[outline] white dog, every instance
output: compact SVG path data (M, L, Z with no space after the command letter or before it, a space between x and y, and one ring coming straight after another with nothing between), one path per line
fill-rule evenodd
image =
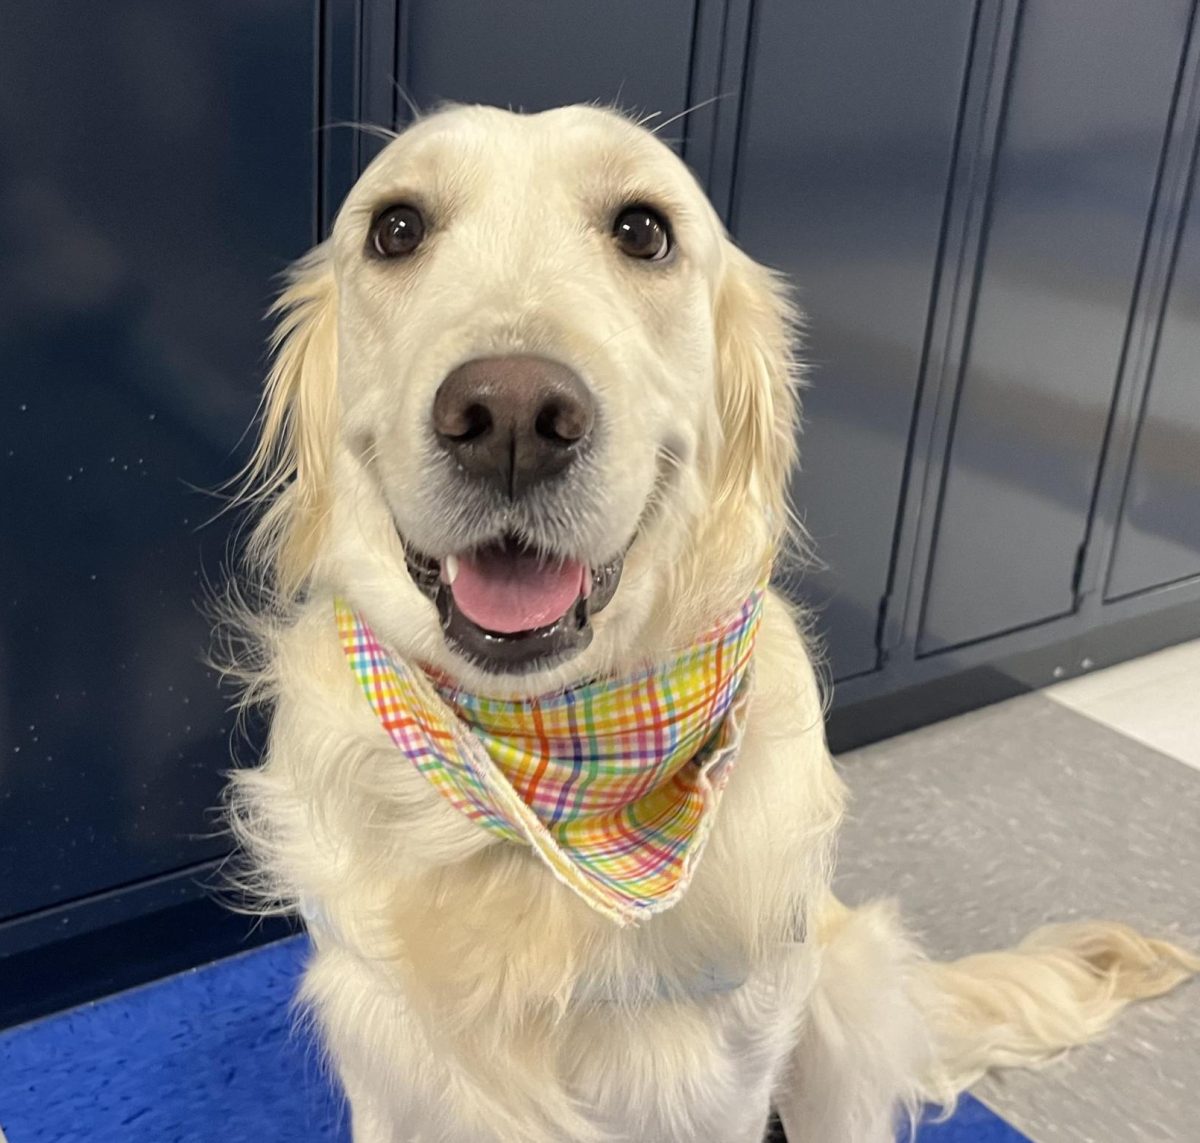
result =
M653 136L613 112L582 106L526 116L473 106L427 116L388 145L352 189L329 238L300 263L284 296L252 485L266 509L252 545L259 601L237 617L245 632L236 667L274 711L266 761L233 777L230 812L263 904L306 915L317 946L303 990L350 1102L355 1143L635 1143L753 1143L776 1106L792 1143L882 1143L924 1099L946 1103L990 1066L1037 1062L1100 1031L1129 999L1163 993L1199 966L1187 953L1109 923L1045 929L1017 949L942 966L924 961L884 904L850 911L830 895L831 848L844 798L825 746L818 684L788 604L762 586L788 524L785 490L795 442L791 315L781 282L734 247L685 166Z

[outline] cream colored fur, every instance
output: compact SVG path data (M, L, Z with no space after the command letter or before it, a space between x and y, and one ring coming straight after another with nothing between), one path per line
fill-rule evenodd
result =
M250 486L263 511L250 556L253 608L240 607L234 670L273 712L266 760L233 776L230 819L251 860L247 881L257 907L306 911L317 942L303 994L351 1102L355 1143L756 1143L774 1101L794 1143L880 1143L922 1098L949 1099L990 1065L1033 1062L1101 1030L1125 1001L1167 989L1198 965L1179 950L1106 924L1046 934L1016 950L938 966L923 960L885 905L849 911L829 893L831 850L844 796L825 749L820 693L804 643L783 600L768 597L745 741L705 856L682 903L636 930L619 930L563 888L525 849L498 841L460 816L397 753L347 671L331 619L332 596L346 595L392 648L476 684L527 694L649 660L694 638L746 596L776 552L787 523L786 479L794 458L792 317L778 280L735 248L683 165L652 136L610 111L573 107L526 118L486 108L453 108L423 120L384 149L351 192L329 239L300 263L278 306L281 318ZM430 474L429 405L440 378L471 356L527 351L559 358L578 370L596 394L604 427L586 487L555 526L558 548L597 562L632 541L623 581L585 653L538 675L497 679L458 659L444 643L434 610L407 577L399 535L435 548L448 491ZM672 220L678 256L663 267L632 263L615 252L608 231L614 211L627 202L652 202ZM435 221L424 247L403 266L364 257L372 212L397 201L418 201ZM746 981L732 992L694 994L692 980L715 965Z

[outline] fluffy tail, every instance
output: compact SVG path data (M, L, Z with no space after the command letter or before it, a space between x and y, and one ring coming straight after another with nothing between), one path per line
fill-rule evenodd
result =
M851 910L831 897L820 915L816 934L822 950L820 970L792 1059L775 1092L775 1102L791 1143L895 1143L897 1112L914 1124L926 1102L952 1110L957 1096L992 1067L1036 1065L1101 1033L1130 1001L1163 994L1200 969L1200 959L1164 941L1145 938L1123 925L1104 922L1056 925L1040 929L1013 950L971 956L952 963L929 962L906 935L890 902L874 902Z
M991 1068L1036 1065L1103 1032L1130 1002L1164 994L1200 970L1200 958L1166 941L1144 937L1127 926L1109 921L1050 925L1037 930L1013 950L973 955L948 964L919 963L910 987L932 1037L931 1071L922 1087L928 1100L946 1104Z

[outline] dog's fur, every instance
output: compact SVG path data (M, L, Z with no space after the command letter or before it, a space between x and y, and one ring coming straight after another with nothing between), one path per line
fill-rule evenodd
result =
M526 849L497 840L455 812L394 749L345 666L332 619L331 597L344 594L397 652L485 690L527 695L663 657L739 605L775 555L788 521L784 487L794 459L793 319L780 281L732 245L686 168L653 136L611 111L575 107L524 117L488 108L450 108L420 121L382 151L351 192L329 239L299 263L285 294L251 483L264 509L250 552L260 588L235 660L253 700L274 708L265 762L233 774L230 819L251 857L258 900L310 916L317 946L302 992L351 1102L355 1143L754 1142L775 1103L793 1143L881 1143L923 1099L946 1102L990 1066L1037 1062L1100 1031L1127 1001L1165 991L1198 967L1185 952L1108 923L1044 930L1017 949L940 966L923 960L886 904L849 911L830 895L831 849L844 798L824 744L821 697L805 644L783 599L768 596L745 739L704 859L682 903L637 929L619 929L565 890ZM434 609L407 575L401 538L434 553L470 545L490 523L462 512L454 473L437 454L428 429L433 391L451 369L471 357L535 352L571 365L597 395L602 433L580 474L518 510L510 522L530 543L597 563L630 544L624 578L586 651L525 677L488 674L447 647ZM609 237L613 214L626 203L652 203L670 218L678 250L661 266L623 259ZM379 207L417 201L434 221L424 247L401 265L364 256L367 228ZM695 979L716 965L746 982L727 992L697 989Z

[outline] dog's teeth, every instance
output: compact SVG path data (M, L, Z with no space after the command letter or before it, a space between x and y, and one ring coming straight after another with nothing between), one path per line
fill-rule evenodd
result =
M448 585L453 585L458 575L459 569L459 563L458 558L454 555L449 555L443 560L442 575L443 581Z

